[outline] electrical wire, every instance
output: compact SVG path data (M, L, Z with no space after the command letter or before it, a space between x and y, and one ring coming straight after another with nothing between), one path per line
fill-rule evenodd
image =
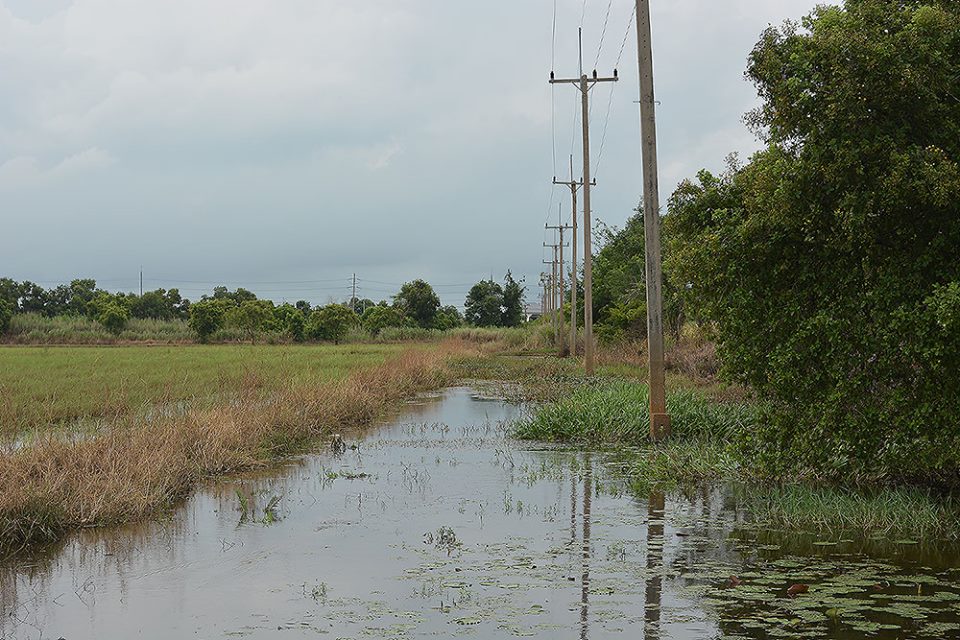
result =
M618 83L611 83L607 107L596 164L596 168L595 175L599 174L609 123L612 106L615 87ZM634 4L625 33L614 68L619 68L627 41L629 38L633 24L636 18L636 7Z
M613 0L609 0L602 29L597 53L594 64L594 69L597 68L602 50L607 29Z

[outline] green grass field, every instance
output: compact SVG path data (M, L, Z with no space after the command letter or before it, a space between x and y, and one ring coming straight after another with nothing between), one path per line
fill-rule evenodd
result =
M341 346L195 345L170 346L78 347L0 347L0 434L9 434L90 418L109 418L133 414L159 404L185 402L197 406L228 400L242 393L267 393L281 388L323 382L342 378L355 369L376 366L409 346L384 344L354 345Z

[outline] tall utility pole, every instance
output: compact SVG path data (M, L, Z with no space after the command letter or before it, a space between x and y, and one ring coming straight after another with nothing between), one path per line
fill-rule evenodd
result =
M559 254L559 279L558 300L559 322L559 330L563 331L563 315L564 275L565 264L563 250L568 245L564 243L564 236L566 231L574 228L570 225L564 225L561 218L556 226L545 225L546 229L558 230L560 235ZM566 349L563 344L563 340L558 337L558 344L565 356ZM571 342L569 348L572 353L575 353L575 342ZM571 316L573 320L576 314L576 310L573 306L571 309ZM562 218L562 209L558 211L558 217ZM574 246L576 244L574 236Z
M143 295L143 270L141 266L139 274L139 283L140 297L144 296Z
M354 272L352 279L352 290L351 305L355 311L357 299L356 292L356 288L357 282L356 275Z
M653 69L650 12L650 0L636 0L637 24L643 174L644 186L644 205L647 314L649 370L650 433L652 440L658 441L670 436L670 419L666 409L664 353L662 312L662 279L660 233L660 212L657 157L656 110Z
M550 244L544 243L542 246L552 248L553 252L553 258L550 262L544 260L544 264L551 264L551 273L548 275L550 279L550 306L552 314L552 322L555 336L555 340L559 346L560 338L561 324L558 311L559 307L558 302L557 278L558 268L558 250L562 246L559 244Z
M582 178L579 182L574 179L573 166L573 156L570 155L570 181L559 181L554 176L553 185L564 185L570 188L572 199L572 254L571 277L571 292L570 296L571 304L570 349L571 355L577 355L577 290L578 276L577 272L578 256L578 244L577 235L578 223L577 193L583 185ZM590 186L596 186L595 178Z
M581 94L582 103L583 155L583 174L582 183L584 198L584 290L585 363L586 375L595 374L595 353L593 333L592 293L591 196L589 121L589 91L600 82L618 82L618 73L615 69L612 77L598 77L596 69L590 78L583 72L578 79L556 79L553 70L550 75L550 84L568 83L577 86Z

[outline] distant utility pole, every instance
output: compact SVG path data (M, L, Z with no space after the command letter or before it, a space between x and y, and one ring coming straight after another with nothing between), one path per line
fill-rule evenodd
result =
M143 270L141 266L139 274L139 281L140 297L144 296L143 295Z
M660 235L660 214L657 155L656 108L654 86L650 10L650 0L636 0L642 151L644 194L646 285L648 324L650 429L651 438L656 442L670 436L670 419L666 409L664 351L662 312L662 277Z
M562 332L564 319L562 313L564 289L564 274L565 264L563 252L564 247L569 245L564 243L564 236L566 231L574 228L570 225L564 225L560 219L562 216L560 205L558 205L558 225L555 226L545 225L546 229L558 230L560 235L559 254L559 286L558 293L559 331ZM563 353L567 350L564 347L562 338L558 335L558 345ZM571 342L569 346L572 353L575 353L575 342ZM572 319L576 314L576 309L572 306L571 313Z
M552 321L556 341L559 346L560 340L560 324L557 301L558 296L557 287L558 257L558 250L561 245L544 243L542 246L552 248L553 252L553 258L550 262L544 260L544 264L551 264L550 283L550 305L553 318Z
M593 375L595 371L595 352L593 334L592 291L592 254L590 152L589 129L589 91L600 82L618 82L618 73L615 68L612 77L599 77L594 69L591 79L582 70L578 79L557 79L552 70L550 76L550 84L566 83L575 85L580 91L582 100L583 160L583 174L582 183L584 198L584 282L585 294L584 298L585 354L585 367L587 375Z
M351 305L355 310L357 301L356 288L357 284L356 273L354 273L352 279L352 292Z
M554 176L553 185L564 185L570 188L572 199L572 254L571 277L571 292L570 296L571 302L570 341L569 343L570 355L577 356L577 290L578 276L577 272L578 256L578 244L577 235L578 223L577 192L583 185L582 178L579 182L574 179L573 166L573 156L570 155L570 181L559 181ZM596 185L597 180L593 179L591 187Z

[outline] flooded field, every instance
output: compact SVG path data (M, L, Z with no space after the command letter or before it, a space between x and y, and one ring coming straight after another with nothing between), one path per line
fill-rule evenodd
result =
M218 482L201 491L168 520L120 529L83 532L33 558L8 558L0 569L0 639L15 639L328 637L332 638L677 638L960 638L960 574L957 551L944 545L763 530L750 527L730 492L716 487L689 494L632 495L606 457L534 447L507 439L508 424L520 409L460 387L410 404L401 415L338 453L309 456L269 474Z

